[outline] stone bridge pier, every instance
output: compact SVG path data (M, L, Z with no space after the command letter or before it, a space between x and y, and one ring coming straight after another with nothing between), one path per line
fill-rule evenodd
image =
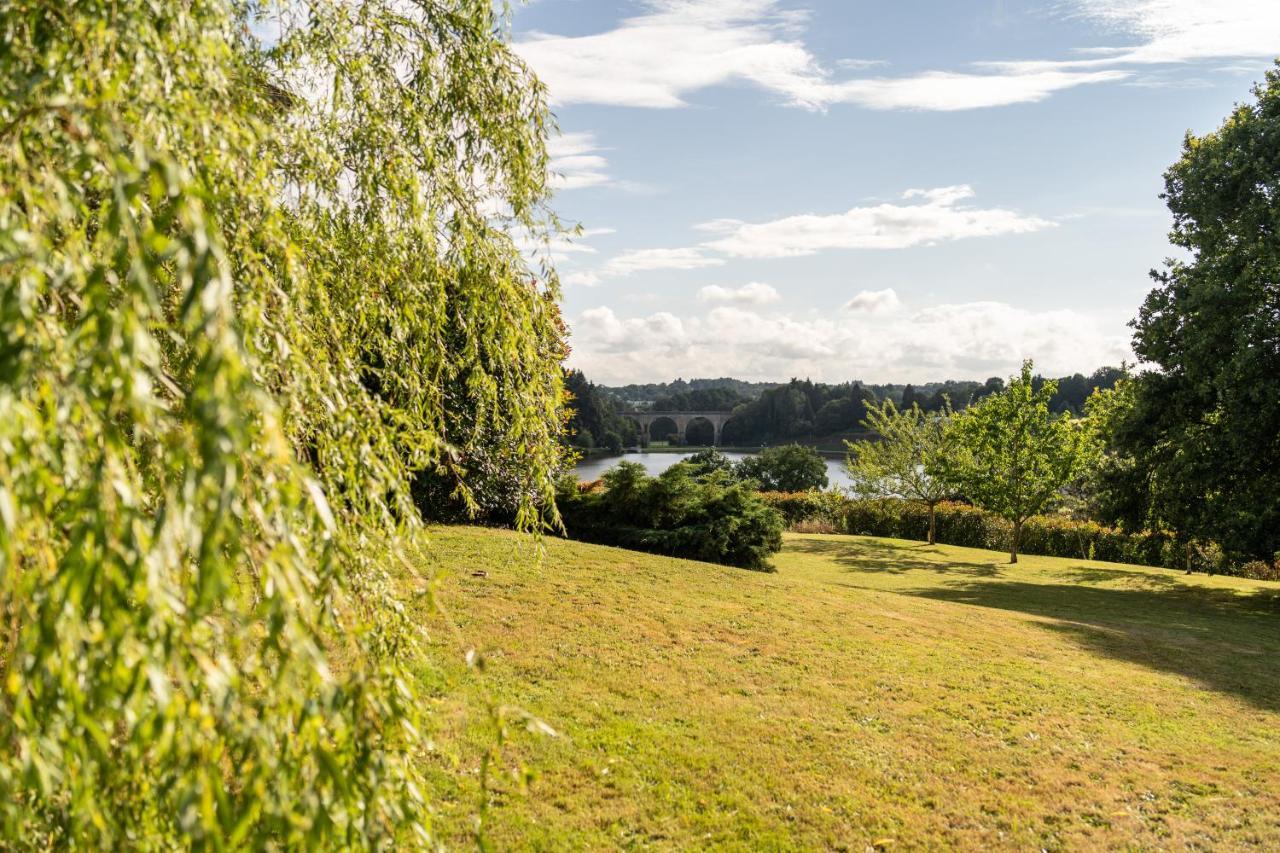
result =
M630 419L639 425L645 446L649 443L649 433L651 425L656 421L664 419L672 421L676 427L676 433L680 444L685 444L689 425L700 420L708 421L713 427L713 446L721 446L723 425L732 417L732 412L622 412L622 416Z

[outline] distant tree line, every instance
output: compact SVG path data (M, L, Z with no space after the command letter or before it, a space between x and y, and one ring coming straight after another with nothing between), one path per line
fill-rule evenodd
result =
M750 401L752 397L729 385L693 389L662 396L655 399L650 407L652 411L663 412L696 411L731 411L741 405Z
M777 387L781 382L752 382L726 377L685 380L680 377L671 382L633 384L608 387L601 386L603 391L628 408L644 408L660 399L674 397L691 392L718 389L727 389L735 392L740 398L747 399L754 398L764 391Z
M636 409L656 412L731 411L734 416L723 426L722 443L729 446L764 446L867 432L863 424L870 411L887 400L906 411L917 405L922 412L960 411L985 398L1006 391L1006 381L996 376L983 382L956 380L920 384L865 384L859 381L831 384L795 379L779 384L751 383L733 379L707 379L615 387L595 385L580 370L567 370L564 383L571 395L568 443L583 449L604 448L616 451L640 443L639 429L620 413ZM1037 375L1032 378L1033 391L1050 382L1054 390L1048 402L1050 412L1080 415L1093 391L1110 389L1123 374L1122 368L1104 367L1087 376L1080 373L1052 380ZM711 424L696 422L688 427L687 443L705 446L713 441ZM665 440L674 430L674 424L652 424L649 436L654 440Z
M564 387L566 392L568 417L564 437L569 444L580 449L603 448L615 453L638 442L638 429L635 422L619 416L617 400L604 389L590 382L581 370L567 369L564 374Z

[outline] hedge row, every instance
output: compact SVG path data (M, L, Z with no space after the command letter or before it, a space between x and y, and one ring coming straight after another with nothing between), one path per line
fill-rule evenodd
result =
M1152 531L1131 534L1092 522L1042 515L1029 520L1023 527L1019 552L1027 554L1089 559L1168 568L1236 574L1263 579L1280 579L1280 566L1260 562L1233 567L1226 563L1216 548L1200 546L1189 548L1168 532ZM835 492L762 492L761 499L778 511L792 528L815 529L827 528L850 534L921 540L927 540L928 512L924 504L894 499L851 499ZM1007 521L966 503L941 503L936 509L936 536L939 543L993 550L1008 549L1012 526Z

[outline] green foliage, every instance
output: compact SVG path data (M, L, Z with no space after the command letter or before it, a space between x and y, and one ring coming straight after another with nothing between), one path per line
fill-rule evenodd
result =
M622 462L603 475L603 490L583 490L569 477L563 482L557 502L569 537L591 542L754 569L769 570L768 558L780 549L783 518L744 485L733 482L719 472L699 477L700 471L686 463L677 463L655 478L648 477L638 463Z
M1177 569L1187 569L1187 551L1171 534L1155 531L1129 533L1088 521L1081 521L1059 516L1034 516L1023 523L1020 553L1036 555L1091 559ZM868 535L927 541L930 521L926 507L916 502L893 499L846 500L843 508L844 532L856 535ZM1012 532L1011 523L997 515L965 503L943 502L936 508L936 539L937 543L992 550L1006 548ZM1212 566L1196 563L1194 569L1244 573L1226 566Z
M724 427L724 442L731 445L757 445L834 432L858 430L858 423L865 414L864 405L875 400L875 396L859 383L828 385L807 380L793 380L788 384L763 391L757 399L737 407L733 418Z
M767 504L780 513L789 526L793 526L809 523L819 523L837 525L843 530L844 515L849 502L843 494L835 491L808 490L796 492L767 491L759 493L759 497Z
M566 426L566 438L577 447L588 449L595 447L604 447L615 453L621 452L624 443L638 443L636 423L620 416L612 399L591 382L578 370L565 370L564 375L565 389L568 395L567 409L569 415Z
M813 448L796 444L766 448L757 454L744 458L737 466L736 475L741 480L754 482L759 489L766 491L796 491L825 488L828 484L827 469L822 456Z
M624 443L620 434L613 431L606 431L600 444L612 454L621 454L624 449Z
M1092 446L1094 454L1077 485L1078 497L1082 510L1088 517L1132 531L1158 525L1159 521L1149 515L1149 473L1139 469L1133 456L1121 448L1128 438L1125 432L1138 426L1134 417L1138 384L1127 375L1111 389L1097 392L1086 402L1086 426L1093 434Z
M726 387L712 387L692 389L667 396L658 397L652 404L652 410L660 412L699 411L730 411L749 399L732 388Z
M679 378L671 382L634 384L603 388L617 403L628 405L639 403L654 403L663 398L672 398L688 393L724 389L743 399L751 399L756 397L763 391L777 387L779 383L757 382L749 382L725 377L716 379L700 379L684 380Z
M930 513L929 543L934 543L933 508L953 492L943 475L943 459L948 453L947 442L948 428L952 414L949 403L944 400L942 410L936 414L927 414L916 404L900 412L890 399L878 406L869 406L863 424L877 436L872 440L845 443L849 452L845 464L860 494L884 497L900 497L925 503Z
M852 499L847 501L843 511L844 531L855 535L870 535L927 541L930 522L927 508L918 502L892 498L873 499ZM1007 544L1009 525L1002 519L969 504L945 502L935 507L935 523L936 541L940 543L987 549L1001 549Z
M1189 537L1215 541L1234 554L1269 561L1280 546L1280 346L1276 343L1280 314L1280 204L1280 66L1254 89L1255 102L1238 106L1218 130L1200 137L1187 134L1181 159L1166 172L1164 197L1175 220L1170 240L1190 257L1168 260L1153 276L1157 286L1148 295L1135 322L1134 349L1140 359L1159 368L1134 377L1134 402L1111 434L1112 446L1125 465L1136 474L1123 487L1143 498L1145 516L1170 526Z
M1124 365L1120 367L1101 367L1088 377L1078 373L1057 379L1055 393L1050 400L1050 410L1054 412L1065 412L1077 415L1085 414L1088 402L1095 393L1103 393L1113 388L1128 375L1127 369Z
M1010 562L1016 562L1021 531L1025 520L1043 511L1058 494L1059 490L1076 476L1088 459L1092 434L1066 417L1052 415L1048 406L1057 388L1051 380L1034 389L1031 362L1026 361L1019 377L1012 379L1004 392L990 395L951 420L947 433L947 450L937 458L940 473L945 480L979 506L1007 520L1011 525Z
M695 477L704 478L717 472L730 477L734 474L735 465L732 460L722 452L714 448L709 448L692 454L683 460L683 464L687 465Z
M1280 556L1273 560L1269 561L1255 560L1247 562L1240 567L1239 576L1257 580L1280 581Z
M449 477L460 501L475 504L470 482L479 452L490 447L519 479L513 516L526 527L543 518L559 461L561 335L553 274L537 281L502 227L545 228L547 114L540 88L504 44L489 0L258 3L13 0L0 11L0 654L0 835L39 847L361 847L426 841L421 702L410 687L419 633L401 597L422 592L387 572L412 563L419 520L407 485L413 472L430 467Z
M971 381L930 382L920 386L882 385L867 386L860 382L829 384L796 379L784 384L747 383L732 379L677 381L666 384L632 385L616 388L591 387L598 393L629 409L631 402L652 401L654 411L733 410L733 417L724 425L723 442L730 446L759 446L832 435L862 432L869 409L881 401L893 399L904 412L916 404L925 412L942 412L954 405L958 411L982 397L1005 390L1003 379L992 378L984 385ZM1093 390L1110 388L1121 371L1105 366L1087 377L1079 374L1061 378L1050 401L1050 411L1080 413ZM710 427L696 423L689 427L696 434L706 435ZM1033 381L1037 388L1046 380L1037 376ZM601 445L600 433L592 429L597 445Z

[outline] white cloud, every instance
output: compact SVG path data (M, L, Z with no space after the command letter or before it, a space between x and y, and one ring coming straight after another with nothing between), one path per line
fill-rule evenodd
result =
M1074 71L1055 69L1008 69L1008 73L980 74L939 71L932 71L907 77L863 79L828 85L825 97L829 103L851 103L874 109L889 110L897 109L943 111L955 111L1039 102L1056 92L1082 85L1124 80L1128 72L1116 70Z
M892 288L874 291L866 290L861 291L842 306L845 311L867 313L886 313L897 309L900 305L900 301L896 293Z
M606 150L598 144L595 134L590 132L574 132L559 135L550 139L547 146L549 156L550 188L561 191L597 187L604 187L632 194L647 195L661 192L659 188L643 182L617 178L610 174L608 160L602 152Z
M609 184L613 181L607 171L608 165L607 159L601 155L593 133L580 132L564 134L549 141L548 150L550 157L549 169L552 173L551 185L554 189L569 190Z
M547 150L553 161L558 158L564 158L588 154L597 151L599 147L593 133L585 132L573 132L571 133L563 133L550 139L547 144Z
M533 262L548 260L553 263L563 263L569 261L572 255L581 254L594 254L598 251L586 241L593 237L616 233L614 228L600 227L585 229L577 234L565 233L555 235L547 240L540 240L527 235L520 235L514 238L517 247Z
M816 109L843 102L879 109L955 110L1037 101L1063 88L1124 78L1124 72L1008 68L980 74L933 71L901 77L835 79L799 39L808 14L781 9L778 0L647 0L644 13L623 20L614 29L590 35L570 37L536 33L516 43L514 48L529 62L559 104L588 103L653 108L681 107L691 93L714 86L745 82L775 93L787 104ZM846 71L863 70L876 62L852 57L835 63Z
M661 248L634 250L625 252L612 258L601 267L599 275L609 277L618 277L630 275L637 272L659 270L688 270L719 266L725 263L724 259L708 256L699 248Z
M1207 58L1273 57L1280 53L1280 4L1272 0L1074 0L1082 15L1144 38L1144 43L1108 58L1113 62L1140 63L1174 63Z
M758 304L765 304L778 301L781 297L777 290L768 284L757 282L752 282L737 288L728 288L717 285L709 285L700 289L697 296L699 301L713 303Z
M968 185L961 185L927 190L908 190L903 199L920 202L911 204L884 203L866 207L855 207L843 213L829 215L803 214L762 223L747 223L739 220L723 219L701 224L700 229L724 234L705 246L735 257L768 258L803 256L831 249L899 249L924 244L968 238L1033 232L1055 226L1053 222L1002 208L978 208L962 205L974 193Z
M1126 335L1104 331L1095 320L1070 310L1034 311L996 302L972 302L871 316L857 311L805 317L763 315L735 306L717 306L702 316L678 317L666 311L625 319L606 306L585 311L572 322L573 362L596 381L611 383L646 381L704 371L745 378L779 380L792 376L809 376L817 380L922 381L949 378L981 379L1014 374L1024 357L1035 358L1038 369L1048 375L1084 372L1131 357Z
M712 87L737 83L755 84L789 104L819 110L842 102L874 109L964 110L1040 101L1064 89L1128 79L1133 65L1172 65L1206 59L1273 58L1280 50L1280 4L1273 0L1065 0L1058 7L1136 40L1125 47L1084 48L1075 52L1084 58L978 62L967 70L937 69L900 76L855 76L884 63L862 58L836 59L834 68L851 75L842 79L815 57L802 40L808 13L781 9L778 0L646 0L640 13L625 19L609 31L571 37L535 33L514 45L546 83L558 103L590 103L653 108L683 107L692 93Z
M1066 60L1044 60L979 63L983 67L1004 73L1020 74L1059 71L1077 73L1087 70L1134 65L1174 65L1198 60L1254 58L1273 59L1280 51L1280 4L1272 0L1072 0L1073 15L1094 21L1125 35L1137 37L1139 43L1125 47L1086 48L1076 52L1089 58Z
M600 279L597 274L589 271L578 271L564 274L560 276L561 283L567 286L571 286L594 287L600 283Z
M578 38L536 34L514 46L548 85L553 98L560 103L596 103L640 107L663 108L684 106L687 93L736 80L748 80L774 89L822 79L821 71L802 44L790 37L803 19L799 14L779 11L775 0L649 0L645 13L623 20L615 29Z
M596 351L625 357L643 347L644 351L667 353L681 351L686 345L686 333L682 320L667 312L660 312L639 318L619 319L610 308L604 306L584 311L578 321Z

